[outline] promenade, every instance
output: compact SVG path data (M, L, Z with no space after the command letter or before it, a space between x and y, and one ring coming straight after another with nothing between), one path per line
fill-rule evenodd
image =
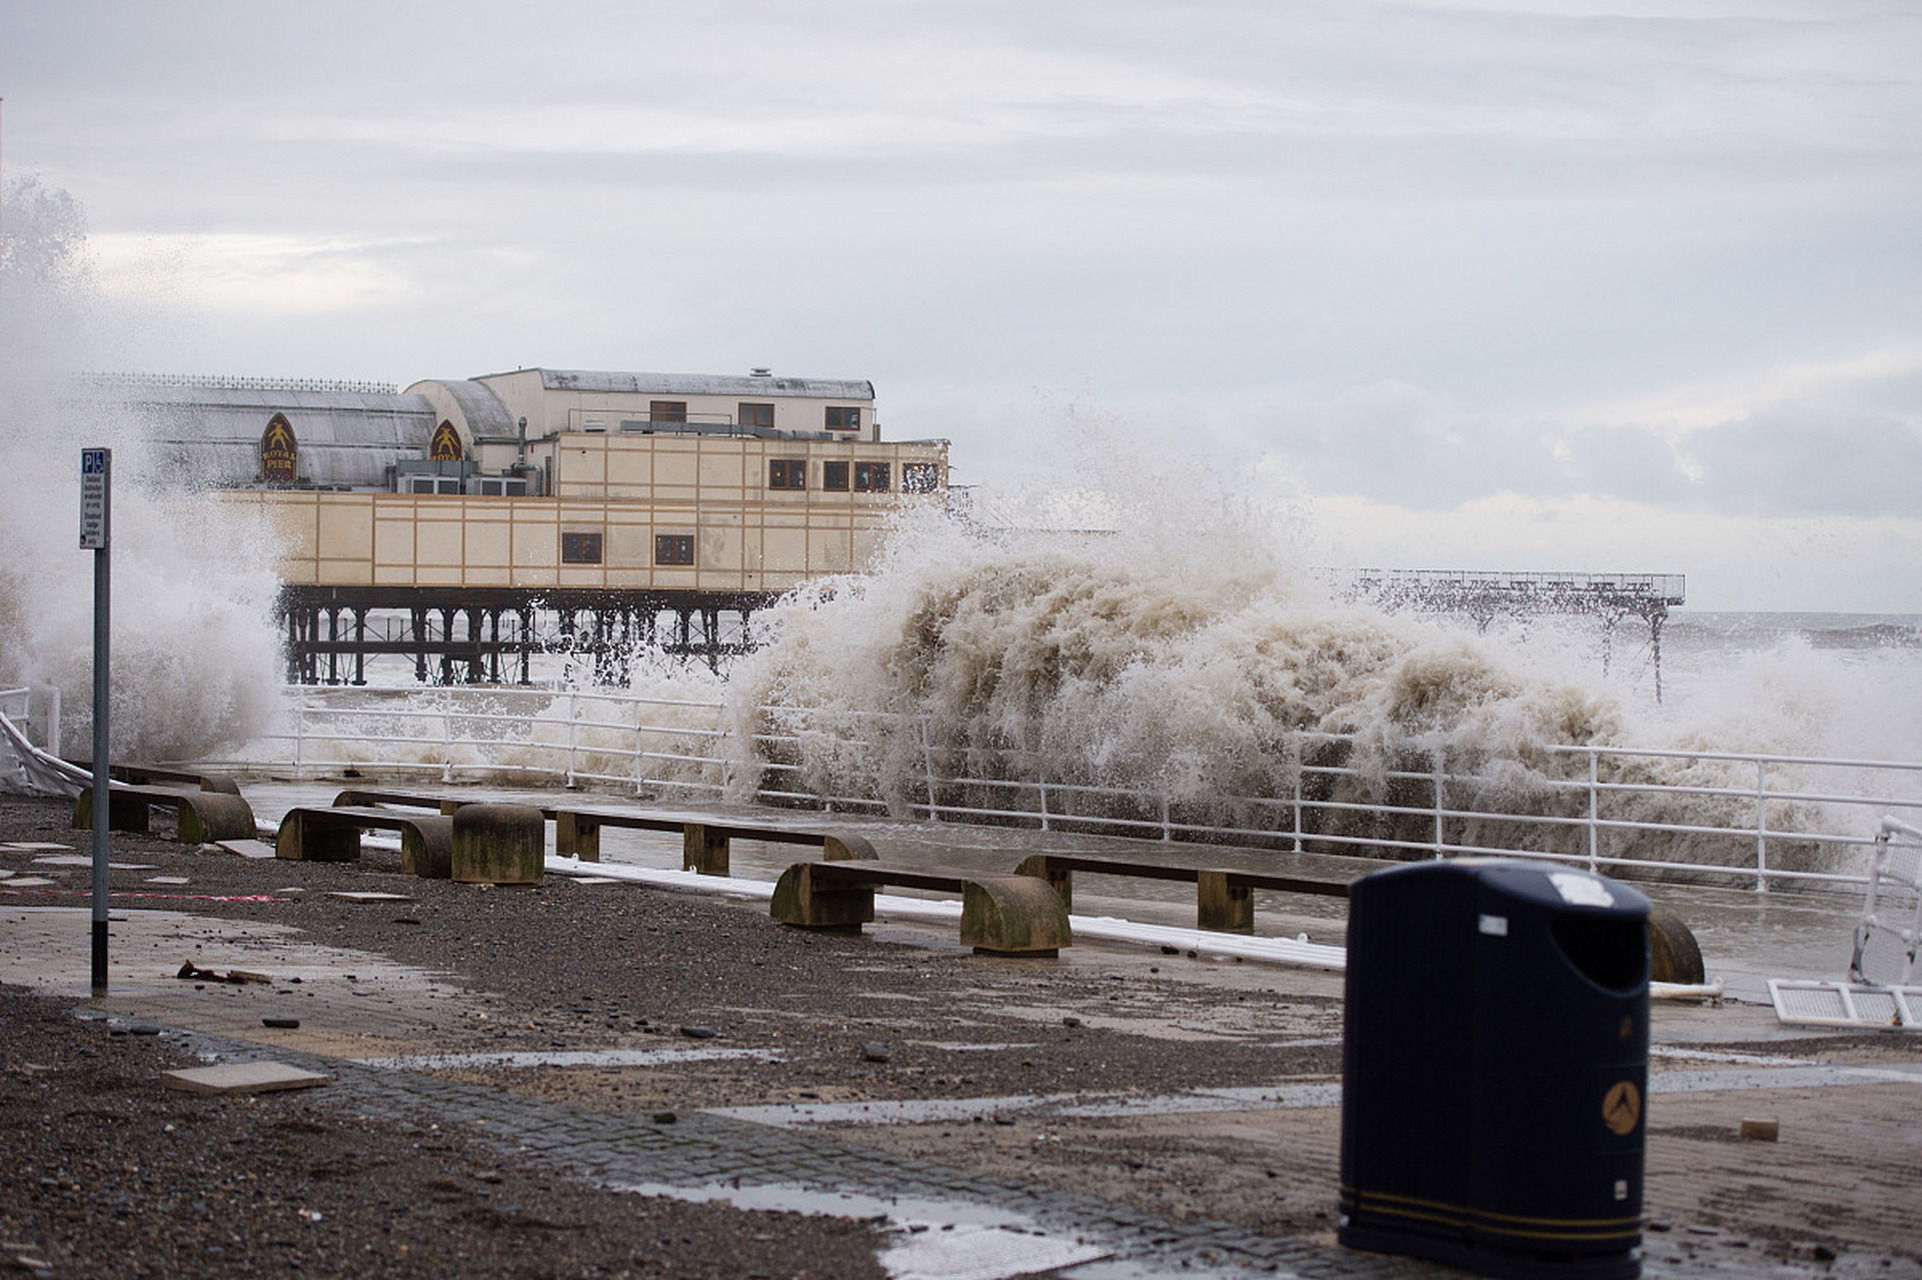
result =
M259 860L114 834L112 994L87 1000L85 835L68 830L63 802L0 799L0 957L0 982L76 1010L46 1025L48 1065L7 1048L7 1096L24 1107L70 1072L75 1088L115 1055L147 1055L115 1076L104 1136L167 1158L191 1137L212 1186L225 1161L259 1159L232 1125L320 1124L337 1143L364 1132L363 1190L318 1221L274 1218L272 1235L300 1224L314 1239L304 1273L422 1274L422 1249L460 1250L459 1275L1061 1275L1093 1280L1170 1275L1441 1276L1447 1269L1345 1250L1334 1243L1342 1013L1340 975L1156 948L1078 944L1051 961L980 958L958 947L951 929L883 921L859 937L799 933L770 923L762 902L552 876L536 889L492 889L400 876L396 853L338 865ZM1789 1032L1767 1008L1735 1000L1718 1006L1657 1005L1648 1115L1645 1275L1922 1276L1915 1222L1922 1205L1922 1044L1913 1037ZM0 1213L5 1249L54 1275L169 1274L157 1242L115 1261L77 1231L101 1213L150 1241L217 1235L174 1189L122 1175L99 1205L53 1166L92 1123L77 1105L60 1140L11 1129L0 1140L10 1179ZM157 1074L168 1059L275 1060L328 1074L326 1086L239 1103L162 1091ZM222 1222L252 1246L216 1256L199 1274L271 1274L244 1200ZM439 1192L387 1178L441 1145L460 1166ZM468 1206L425 1243L392 1207L406 1201ZM500 1209L501 1186L550 1197L539 1229ZM317 1184L297 1141L283 1161L290 1186ZM178 975L184 965L265 976L239 985ZM1743 1119L1776 1120L1779 1141L1739 1139Z

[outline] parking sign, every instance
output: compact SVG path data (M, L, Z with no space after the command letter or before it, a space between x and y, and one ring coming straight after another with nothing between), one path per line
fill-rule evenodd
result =
M109 546L109 533L111 450L103 448L82 449L81 521L79 545L81 549L102 550Z

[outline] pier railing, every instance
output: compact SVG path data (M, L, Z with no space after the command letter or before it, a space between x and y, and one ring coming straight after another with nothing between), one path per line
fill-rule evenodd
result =
M1200 796L1044 775L1040 763L1012 752L946 747L923 719L841 709L762 707L743 717L719 701L645 696L614 691L485 689L329 690L290 687L287 724L229 759L196 763L309 777L357 774L596 788L662 797L691 796L1174 841L1200 841L1397 858L1529 854L1599 869L1751 887L1856 885L1884 814L1922 822L1922 763L1617 746L1545 745L1527 762L1470 760L1446 741L1402 743L1385 752L1351 735L1298 734L1261 794Z

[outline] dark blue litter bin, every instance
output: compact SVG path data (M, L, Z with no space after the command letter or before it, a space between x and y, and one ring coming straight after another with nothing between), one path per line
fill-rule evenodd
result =
M1339 1239L1354 1248L1432 1258L1492 1276L1610 1278L1639 1276L1648 1043L1648 900L1638 891L1603 877L1544 861L1463 859L1400 866L1362 878L1351 885L1346 991Z

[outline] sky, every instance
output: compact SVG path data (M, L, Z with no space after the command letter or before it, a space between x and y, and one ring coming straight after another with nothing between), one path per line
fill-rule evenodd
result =
M1311 532L1313 557L1334 565L1687 573L1692 608L1922 612L1922 3L1839 0L1435 0L1431 3L1010 3L1003 0L780 3L145 3L0 1L0 168L71 193L86 210L92 283L117 321L101 362L126 370L414 381L531 366L868 378L888 437L951 439L955 481L1002 493L1058 477L1063 437L1090 434L1130 457L1171 456L1171 477L1214 467L1254 500L1279 503Z

